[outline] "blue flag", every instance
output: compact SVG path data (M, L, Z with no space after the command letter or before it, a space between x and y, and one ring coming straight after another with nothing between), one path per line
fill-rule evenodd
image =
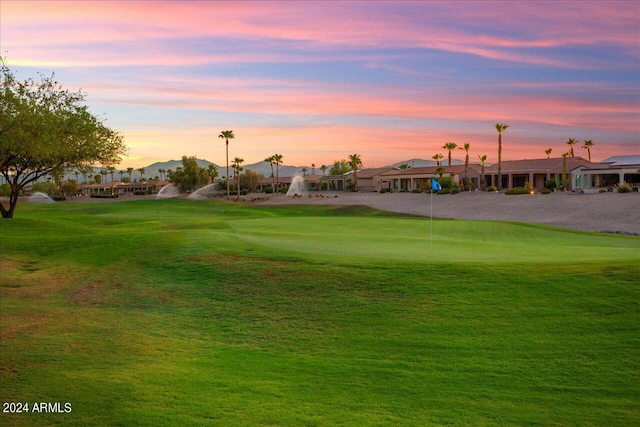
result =
M431 181L431 187L433 191L438 191L442 189L440 185L436 179L432 178Z

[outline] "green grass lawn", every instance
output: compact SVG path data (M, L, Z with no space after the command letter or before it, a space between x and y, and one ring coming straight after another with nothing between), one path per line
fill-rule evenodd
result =
M434 220L431 231L429 219L397 216L365 208L317 207L258 208L217 201L151 200L135 202L20 205L13 220L0 220L0 397L2 402L71 402L72 413L0 413L0 425L464 425L640 425L640 237L604 235L528 224Z

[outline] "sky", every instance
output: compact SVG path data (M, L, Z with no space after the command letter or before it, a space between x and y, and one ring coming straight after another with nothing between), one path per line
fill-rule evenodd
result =
M287 165L326 165L359 153L365 167L379 167L414 158L430 159L435 153L446 155L445 142L469 143L471 160L486 153L489 163L497 162L497 122L509 125L503 136L502 160L544 158L549 147L556 158L568 150L567 139L577 138L576 155L588 156L581 146L585 139L593 140L592 159L596 162L615 155L640 154L640 1L507 2L261 1L159 1L0 1L0 54L19 79L54 74L65 89L85 91L91 111L124 136L129 152L120 167L142 167L154 162L197 156L221 165L225 163L225 143L218 136L222 130L232 130L236 138L229 143L229 158L240 157L249 165L279 152ZM452 157L464 159L464 151L456 150Z

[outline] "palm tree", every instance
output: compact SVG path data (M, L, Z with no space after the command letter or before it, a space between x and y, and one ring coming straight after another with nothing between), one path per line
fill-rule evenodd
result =
M478 157L479 158L481 165L481 173L480 178L481 190L483 190L485 186L485 179L484 175L485 171L485 164L488 156L486 154L481 156L479 154Z
M591 156L590 149L594 144L592 140L585 140L583 145L582 148L587 150L588 154L588 161L591 162Z
M545 154L547 154L549 160L550 156L551 152L552 152L552 148L547 148L549 149L545 150Z
M441 166L441 160L443 159L443 155L441 154L436 154L431 158L434 159L436 162L438 167Z
M126 172L123 170L119 170L118 172L120 176L120 182L122 182L123 176L123 174Z
M359 166L362 166L362 161L359 155L357 154L351 154L353 155L349 155L349 164L352 168L354 172L354 189L357 193L358 189L357 172Z
M135 169L140 173L140 180L141 182L144 176L145 171L146 171L144 167L140 167L142 168Z
M243 169L240 165L244 162L244 159L237 157L236 156L232 163L232 166L235 171L237 182L237 200L239 200L240 196L240 171L244 170Z
M468 142L464 143L462 147L459 147L460 149L465 151L466 156L465 157L465 171L464 184L466 185L468 181L468 173L469 157L469 153L470 145Z
M562 154L563 159L562 168L562 173L561 177L562 183L562 191L566 191L567 180L567 176L566 172L567 168L566 159L568 158L566 157L570 155L570 152L565 152L567 153Z
M274 161L276 165L276 189L273 191L276 191L276 195L280 194L279 193L279 166L283 161L283 155L279 154L274 154L273 157Z
M448 150L448 166L451 166L452 158L452 150L456 148L457 146L457 144L453 142L448 142L444 144L443 148Z
M165 169L159 169L158 171L160 174L160 178L163 182L164 180L164 175L166 171Z
M326 174L326 170L328 169L327 165L325 165L323 164L320 168L322 171L324 176Z
M127 170L129 177L129 181L131 184L132 180L132 173L134 169L133 167L128 167Z
M308 169L304 167L301 170L302 174L303 172L303 177L306 177L306 172L308 172Z
M207 172L210 178L211 182L212 184L217 177L218 177L219 173L218 169L215 164L210 164L209 166L208 164Z
M113 186L114 180L114 174L116 170L117 169L113 166L108 166L107 169L111 176L111 193L113 196L114 192L114 188Z
M104 168L100 170L101 179L101 183L106 183L106 176L108 175L108 171Z
M574 157L574 150L573 146L578 143L578 140L574 138L570 138L566 143L570 146L570 152L569 150L570 156L570 157Z
M411 165L408 164L408 163L405 163L401 164L398 168L401 170L406 170L411 169Z
M495 127L499 135L498 142L498 190L502 190L502 184L501 163L502 140L502 132L506 131L509 126L505 124L497 123Z
M222 131L220 135L217 137L225 139L226 143L226 183L227 195L227 199L228 201L230 197L229 180L229 164L228 153L229 139L233 139L235 138L232 130L225 130L227 131Z
M275 189L275 182L274 167L273 169L275 159L273 155L264 159L265 162L269 162L271 168L272 188Z
M315 167L316 167L315 163L313 163L311 164L312 170L312 175L315 175Z

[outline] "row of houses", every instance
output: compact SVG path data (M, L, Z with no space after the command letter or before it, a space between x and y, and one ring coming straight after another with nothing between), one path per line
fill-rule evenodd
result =
M501 165L502 185L498 186L498 165L494 164L486 167L483 173L481 164L470 164L466 170L464 165L417 167L404 170L393 167L362 169L357 172L357 180L358 190L364 192L378 192L384 189L392 191L421 191L429 188L431 178L450 177L455 184L460 185L468 184L474 188L482 189L491 186L501 187L505 189L524 186L527 181L539 190L544 188L547 181L553 179L560 183L562 174L566 173L568 189L594 193L602 189L612 189L619 185L626 183L637 189L640 185L640 154L631 156L617 156L598 163L589 161L580 157L567 157L565 165L563 158L503 161ZM133 194L138 190L156 192L169 183L163 180L133 183L111 183L87 185L81 185L80 189L84 195L111 193L120 195ZM347 190L354 181L354 171L339 175L308 175L303 178L308 188L341 191ZM277 188L288 188L291 184L293 177L279 177ZM275 185L272 177L261 180L258 186L258 191L264 191L266 187Z
M640 186L640 156L617 156L600 163L590 162L580 157L559 158L505 161L501 163L502 184L498 186L498 165L494 164L486 167L483 173L481 164L470 164L466 169L464 165L419 167L402 170L392 167L359 170L357 174L358 190L364 192L379 191L386 189L393 191L421 191L429 188L431 178L450 177L454 183L461 186L468 184L473 188L483 188L494 186L506 189L521 187L528 183L538 190L543 189L550 178L560 183L563 173L567 174L567 190L598 191L602 188L611 189L623 183L636 187ZM342 175L312 176L304 178L309 186L317 188L323 187L332 190L345 190L354 179L354 173L352 171ZM327 186L322 186L322 181L327 182Z

